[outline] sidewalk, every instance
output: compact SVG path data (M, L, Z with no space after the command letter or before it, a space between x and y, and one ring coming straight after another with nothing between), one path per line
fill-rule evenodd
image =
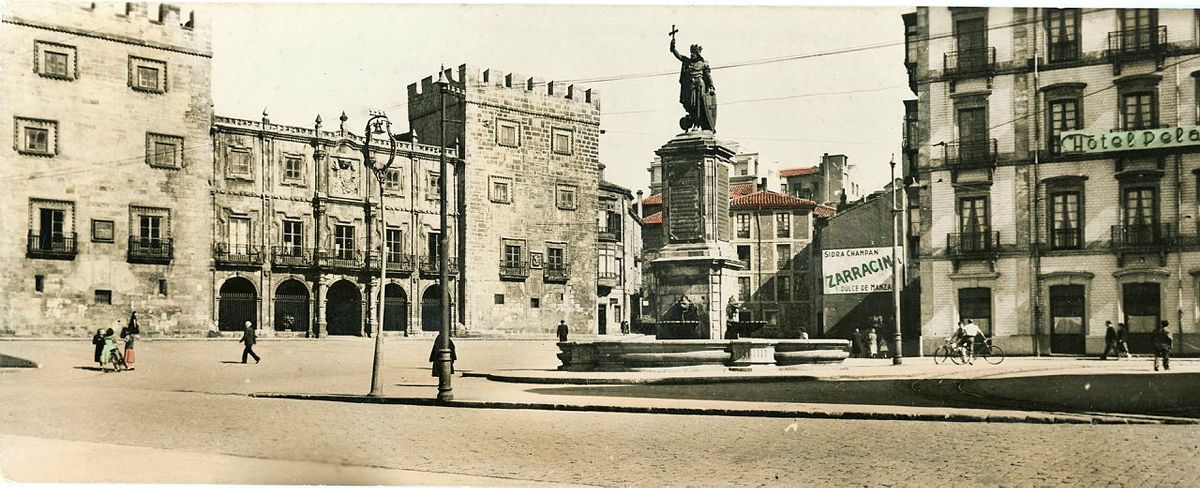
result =
M1198 419L1169 416L1069 411L1034 411L1011 408L1012 400L996 397L996 404L987 405L989 396L963 388L963 383L980 379L1041 377L1047 373L1085 375L1101 372L1106 375L1132 375L1143 373L1141 361L1088 364L1083 361L1065 368L1062 359L1043 360L1024 358L996 367L935 365L926 357L927 364L892 366L888 360L848 360L845 365L758 373L707 371L626 373L581 373L541 370L466 371L453 379L455 400L448 402L436 402L436 384L406 385L402 388L385 388L385 396L377 398L335 393L289 392L255 393L255 397L479 408L739 416L972 422L1198 424ZM763 401L769 394L752 401L703 399L707 396L722 396L716 389L735 389L748 384L739 394L753 393L773 384L773 388L793 389L806 382L818 389L840 390L848 383L866 386L871 381L880 382L873 396L912 396L892 403L912 403L908 405L839 402L833 397L827 402L797 402ZM1179 361L1170 376L1200 371L1200 361ZM633 389L673 384L671 391L659 392ZM683 393L681 399L666 396Z

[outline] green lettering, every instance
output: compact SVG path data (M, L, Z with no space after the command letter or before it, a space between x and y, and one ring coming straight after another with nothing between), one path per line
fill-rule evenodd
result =
M881 271L879 264L879 260L874 260L869 262L864 266L867 266L872 273L875 273Z
M1155 139L1155 134L1151 131L1143 131L1143 146L1148 147Z
M1194 142L1200 142L1200 129L1196 129L1194 128L1189 131L1188 135L1189 141Z

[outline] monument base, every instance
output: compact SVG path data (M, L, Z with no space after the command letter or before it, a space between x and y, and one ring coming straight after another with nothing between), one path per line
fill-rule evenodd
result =
M561 366L557 369L568 371L646 371L718 369L733 371L752 371L759 372L818 364L840 363L849 356L850 341L837 339L779 340L754 339L750 340L668 340L572 342L558 343Z
M724 257L702 256L698 257L667 254L653 261L649 267L655 283L652 310L655 317L660 317L657 335L658 339L723 339L729 322L724 308L738 294L737 281L732 271L742 268L741 262Z

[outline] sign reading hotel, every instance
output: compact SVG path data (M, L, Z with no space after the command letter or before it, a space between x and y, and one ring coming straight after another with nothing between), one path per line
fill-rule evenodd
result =
M1060 141L1063 154L1087 154L1150 149L1164 149L1200 145L1200 127L1192 126L1145 130L1110 132L1095 132L1084 130L1065 131L1061 135Z
M823 294L846 294L892 291L892 270L893 266L892 247L876 247L874 248L832 249L822 251L823 287ZM902 263L903 248L896 247L896 259Z

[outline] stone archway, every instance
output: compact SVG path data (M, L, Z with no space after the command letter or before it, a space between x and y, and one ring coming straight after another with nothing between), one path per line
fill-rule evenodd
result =
M302 283L294 279L287 279L276 288L274 300L274 328L278 331L295 331L300 332L309 330L309 314L310 306L308 288Z
M430 286L422 293L421 310L421 331L438 332L441 330L441 289L439 285L435 284ZM452 324L454 311L453 302L451 301L450 305L451 319Z
M362 335L362 296L357 286L347 280L340 280L329 287L326 297L326 318L328 335Z
M219 290L218 305L218 329L222 331L239 331L244 330L244 325L247 321L254 323L258 315L258 299L256 290L252 282L245 278L239 277L232 277L224 282Z
M408 324L408 300L407 295L401 286L393 283L390 283L385 286L385 291L383 331L406 331Z

